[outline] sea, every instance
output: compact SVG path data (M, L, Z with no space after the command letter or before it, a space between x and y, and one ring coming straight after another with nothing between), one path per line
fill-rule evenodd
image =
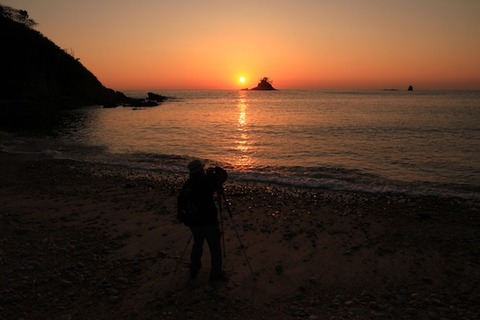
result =
M378 193L394 193L480 200L480 91L388 90L304 90L250 91L224 90L182 90L178 91L152 90L170 98L156 107L128 107L106 108L95 106L65 112L60 119L46 129L0 130L0 151L12 153L32 153L59 159L70 159L83 162L107 164L157 173L176 173L187 176L186 164L193 159L200 159L208 166L220 166L226 169L231 180L306 188ZM124 92L130 97L147 97L147 91Z

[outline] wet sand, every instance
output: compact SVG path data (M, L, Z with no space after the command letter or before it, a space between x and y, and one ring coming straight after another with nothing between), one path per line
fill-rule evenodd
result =
M0 153L0 319L344 319L480 319L480 202L468 200L301 189L270 185L227 181L225 188L232 219L224 205L225 268L230 280L214 288L208 287L209 253L205 245L202 269L196 281L188 282L189 230L175 221L175 198L184 176L129 170L119 167L41 158L37 156Z

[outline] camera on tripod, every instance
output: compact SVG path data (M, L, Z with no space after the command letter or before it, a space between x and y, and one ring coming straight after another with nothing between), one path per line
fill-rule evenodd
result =
M223 185L227 179L228 175L225 169L224 169L220 167L216 166L214 167L208 168L206 171L206 175L209 176L213 177L215 183L218 188L222 188Z

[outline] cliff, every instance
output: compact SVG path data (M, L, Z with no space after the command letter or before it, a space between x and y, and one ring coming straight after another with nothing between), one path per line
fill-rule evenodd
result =
M59 110L97 104L112 104L126 102L130 99L121 93L104 87L97 78L76 59L38 32L30 27L35 24L28 16L27 12L0 5L0 39L2 46L0 64L2 75L3 83L0 87L0 109L3 115L34 114L40 113L45 114L55 113Z

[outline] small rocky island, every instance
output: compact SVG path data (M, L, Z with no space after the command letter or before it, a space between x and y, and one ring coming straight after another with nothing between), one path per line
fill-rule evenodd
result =
M257 86L257 87L250 89L251 90L277 90L272 86L271 82L273 82L267 78L269 77L265 77L261 79L260 80Z

